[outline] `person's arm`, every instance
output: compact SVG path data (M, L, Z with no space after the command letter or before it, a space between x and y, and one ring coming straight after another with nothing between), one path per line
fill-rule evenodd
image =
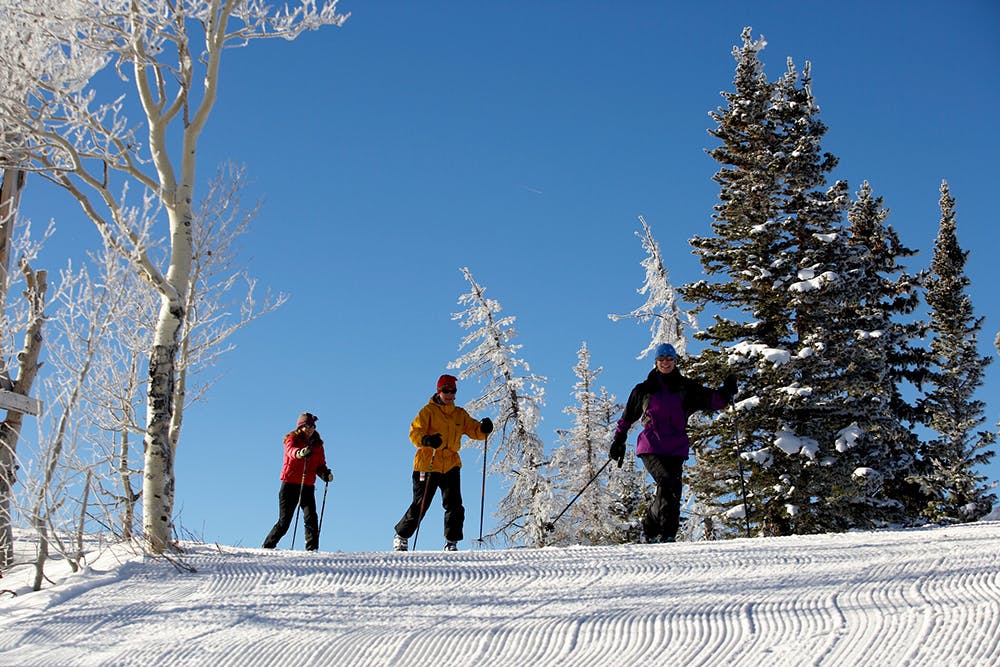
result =
M429 423L429 415L424 407L422 408L412 421L409 436L411 443L418 448L424 446L422 442L424 435L429 435L428 431Z
M493 425L491 420L487 417L480 421L473 418L462 408L463 418L463 433L467 436L475 440L484 440L486 436L493 430Z
M687 393L690 403L689 411L714 412L725 407L731 402L737 391L735 376L729 374L726 378L723 386L717 389L712 389L691 381Z
M616 431L616 437L619 433L625 435L634 423L642 417L643 405L645 392L642 382L634 387L630 394L621 418L619 419Z
M440 433L432 433L433 427L431 420L431 410L425 405L418 413L411 424L410 435L411 443L418 448L423 447L430 447L435 448L440 447L443 441Z
M317 472L327 469L324 443L318 432L314 432L310 439L311 442L314 448L314 452L317 456Z
M645 390L641 384L635 386L631 392L622 416L619 420L609 451L609 458L616 461L620 468L625 457L627 435L630 428L642 415Z

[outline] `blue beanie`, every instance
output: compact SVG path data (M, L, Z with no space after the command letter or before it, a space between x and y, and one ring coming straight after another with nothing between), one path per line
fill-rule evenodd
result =
M678 359L678 355L674 347L668 343L660 343L655 350L655 358L658 358L662 356L671 357L676 360Z

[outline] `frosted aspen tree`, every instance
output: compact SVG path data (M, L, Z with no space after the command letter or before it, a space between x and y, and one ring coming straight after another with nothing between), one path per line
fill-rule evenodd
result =
M87 2L52 2L39 16L31 1L5 10L29 31L53 31L30 23L37 16L75 28L56 34L63 53L96 53L106 57L117 77L106 71L78 90L57 86L37 78L28 81L26 97L4 99L5 134L19 136L19 167L59 184L76 199L107 245L119 253L158 294L159 308L148 358L149 370L144 447L143 526L146 549L157 554L171 547L173 532L175 438L172 434L177 397L178 353L187 312L187 296L194 258L193 230L198 144L217 97L225 48L245 46L250 40L268 38L294 39L304 31L328 25L341 26L348 16L337 12L335 0L319 3L308 0L276 9L253 0L94 0ZM147 251L150 241L130 225L129 203L142 196L153 196L161 211L161 226L154 233L165 240L166 258L161 262ZM137 125L128 114L139 112L143 121Z
M24 331L31 333L12 365L8 360L13 355L12 330L5 325L2 335L4 346L0 353L0 388L27 397L31 391L38 370L42 339L43 312L47 282L45 270L32 270L27 258L18 259L18 266L27 283L26 300L16 305L8 303L8 293L17 272L12 270L12 248L19 242L14 236L19 201L26 182L26 141L21 121L24 110L31 107L34 91L41 85L47 89L78 90L104 62L100 53L89 50L82 52L64 48L76 33L76 25L52 15L58 7L79 15L87 4L82 0L23 0L0 5L0 172L0 310L16 307L27 314L31 323ZM0 431L0 567L10 564L13 554L11 534L12 500L16 474L17 445L25 412L9 408Z
M537 432L541 418L540 409L544 404L544 377L531 373L529 364L516 356L521 346L512 342L517 335L512 316L498 316L502 308L498 302L485 296L485 289L475 281L468 268L461 270L472 289L458 299L465 310L452 316L468 331L460 346L467 352L448 364L449 368L461 369L459 379L476 378L486 385L482 395L468 402L465 407L472 415L484 410L496 415L497 433L491 439L497 442L492 457L492 469L505 477L507 491L496 513L499 526L491 537L502 536L511 542L533 547L542 546L546 537L543 525L551 514L553 498L550 485L544 475L544 446Z

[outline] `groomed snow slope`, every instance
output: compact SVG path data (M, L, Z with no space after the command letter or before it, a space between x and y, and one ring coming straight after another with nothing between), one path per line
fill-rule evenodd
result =
M945 528L664 545L529 550L386 553L311 553L190 545L182 560L197 572L181 573L166 561L106 552L86 570L44 590L0 600L0 665L197 665L230 666L327 665L471 666L588 665L1000 665L1000 523L987 522ZM28 580L29 566L21 565L0 581L5 588Z

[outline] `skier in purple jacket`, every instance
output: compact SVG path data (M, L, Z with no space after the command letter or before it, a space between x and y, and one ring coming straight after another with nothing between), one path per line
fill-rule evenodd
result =
M632 424L641 419L643 428L637 439L636 453L657 485L656 493L643 518L643 529L647 542L671 542L675 540L679 525L683 465L689 455L688 418L696 411L711 412L725 407L737 392L735 376L727 376L722 388L711 390L682 375L677 368L678 354L672 345L664 343L656 347L655 366L645 381L635 386L629 397L622 417L619 421L608 455L621 466L625 455L627 434Z

